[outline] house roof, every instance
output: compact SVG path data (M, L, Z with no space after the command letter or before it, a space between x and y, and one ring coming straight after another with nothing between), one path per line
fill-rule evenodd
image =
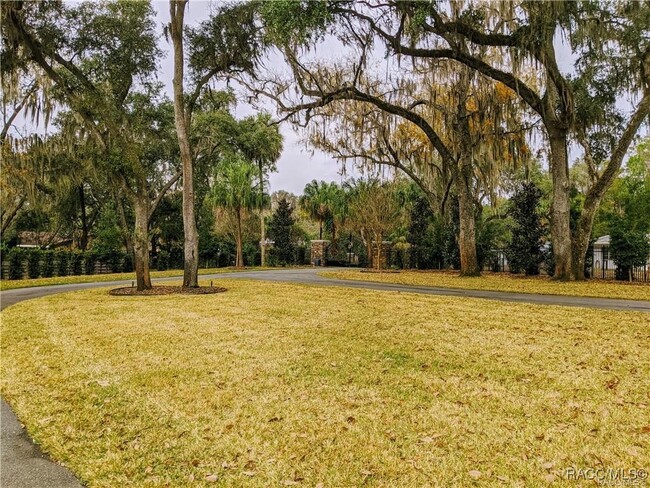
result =
M600 237L594 242L594 246L606 246L610 245L610 241L611 241L610 235L605 235ZM650 240L650 233L646 235L647 239Z
M49 243L49 247L55 247L67 245L72 243L72 239L59 236L51 232L42 232L22 231L18 233L18 247L39 247Z

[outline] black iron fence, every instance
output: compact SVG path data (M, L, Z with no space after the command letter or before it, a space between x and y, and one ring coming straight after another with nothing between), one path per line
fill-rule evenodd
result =
M631 281L648 282L650 279L650 267L647 263L642 266L637 266L625 268L618 268L611 258L608 247L603 247L593 249L593 257L592 264L589 271L590 276L597 279L614 280L614 279Z
M650 265L637 266L623 269L617 267L612 259L607 247L593 249L592 258L586 272L587 276L594 279L613 280L621 280L639 282L650 282ZM483 267L484 271L501 272L510 272L510 267L504 251L499 249L494 249L489 252L489 256L485 261ZM544 263L541 265L540 272L545 273Z

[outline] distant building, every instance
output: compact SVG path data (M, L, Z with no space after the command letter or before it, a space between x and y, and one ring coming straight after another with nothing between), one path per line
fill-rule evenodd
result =
M30 248L39 248L44 247L50 249L65 247L70 248L74 241L70 238L60 236L52 232L44 232L22 231L17 234L17 247Z
M609 277L610 274L613 275L616 268L614 261L611 256L610 247L611 239L609 235L605 235L598 238L593 245L593 277ZM649 257L645 267L650 267L650 257ZM650 241L650 233L646 236Z

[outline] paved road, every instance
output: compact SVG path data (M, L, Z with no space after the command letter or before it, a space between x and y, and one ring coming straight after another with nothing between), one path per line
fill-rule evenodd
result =
M385 291L391 291L471 298L478 298L510 302L594 308L613 310L650 312L650 301L579 297L556 295L544 295L491 291L443 288L345 280L337 280L323 277L316 274L323 269L305 268L296 269L234 272L225 274L200 275L202 280L237 279L249 279L298 283L322 286L337 286ZM131 285L131 280L65 285L19 289L0 292L0 309L23 300L69 291L81 290L89 288L127 286ZM175 278L159 278L152 281L168 281ZM329 271L337 268L328 268Z
M650 301L643 301L528 294L415 286L370 282L335 280L318 276L319 269L298 269L236 272L225 274L202 275L201 280L220 279L249 279L297 283L322 286L334 286L387 291L487 299L508 302L595 308L617 310L650 312ZM81 486L72 473L65 468L47 459L28 437L8 405L2 399L1 404L0 452L1 456L0 483L1 488L77 488ZM0 309L21 301L63 292L102 287L129 286L132 280L51 286L12 290L0 292ZM153 281L169 281L171 278L161 278Z

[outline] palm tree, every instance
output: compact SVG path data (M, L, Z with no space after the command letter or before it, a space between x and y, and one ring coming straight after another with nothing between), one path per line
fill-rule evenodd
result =
M304 192L299 201L299 205L302 210L306 212L310 219L315 220L319 222L319 239L323 239L323 226L325 222L333 218L337 210L340 200L340 189L336 183L328 183L314 180L305 186Z
M259 196L258 200L260 213L260 236L261 266L265 266L266 262L265 233L265 210L268 200L265 196L265 186L267 173L277 171L275 162L279 159L282 150L283 139L279 131L278 125L273 124L270 114L262 113L242 119L239 123L240 129L238 136L238 145L247 158L257 164L259 184L258 188Z
M255 186L257 169L252 163L239 154L233 154L226 157L220 164L216 172L210 196L212 204L230 212L234 218L236 226L235 236L236 246L236 267L243 267L243 238L242 221L245 212L259 207L259 194Z

